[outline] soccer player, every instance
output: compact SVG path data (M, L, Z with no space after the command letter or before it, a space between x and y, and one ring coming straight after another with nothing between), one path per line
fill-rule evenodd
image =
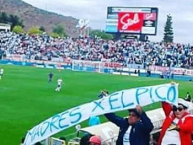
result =
M99 93L98 99L99 98L107 97L109 93L107 90L102 90L100 95Z
M57 86L55 90L55 91L59 92L61 90L61 86L63 82L61 78L60 77L57 81Z
M4 73L4 69L2 67L0 70L0 79L2 79Z
M52 83L53 73L50 72L48 75L48 83Z

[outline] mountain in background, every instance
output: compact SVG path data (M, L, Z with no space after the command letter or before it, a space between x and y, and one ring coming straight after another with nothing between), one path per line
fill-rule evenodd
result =
M10 14L17 15L22 21L23 19L24 29L27 30L33 26L37 26L41 27L42 26L45 28L46 32L52 32L53 27L58 24L62 24L63 25L68 36L75 37L77 37L79 33L78 34L78 30L76 27L78 21L79 20L72 17L68 17L56 14L57 13L50 12L43 10L37 8L31 5L26 3L21 0L0 0L0 12L7 12L5 13Z

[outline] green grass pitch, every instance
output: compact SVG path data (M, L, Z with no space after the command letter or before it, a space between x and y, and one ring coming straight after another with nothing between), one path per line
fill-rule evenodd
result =
M113 75L107 74L92 73L82 72L73 72L69 70L64 70L60 71L51 69L47 69L31 67L17 66L4 65L0 65L0 69L2 67L5 69L4 76L0 81L0 116L0 133L1 145L16 145L20 143L21 139L27 131L36 125L58 113L62 112L66 110L77 106L81 104L95 100L102 89L107 89L111 93L124 89L134 88L136 87L154 85L166 83L170 82L172 80L162 80L158 78L134 77ZM176 81L180 84L179 87L179 95L183 98L188 91L193 94L193 82L188 82ZM56 80L60 77L64 80L64 84L61 92L55 92ZM56 135L57 136L66 136L71 133L75 131L75 127L70 128ZM54 73L53 82L50 84L48 84L48 73L50 72ZM85 126L89 123L86 121L80 125ZM124 112L118 113L121 115L125 115L128 113ZM159 106L159 102L158 104L153 105L153 108ZM104 117L101 116L101 120L105 121ZM145 110L151 109L149 107L145 107Z

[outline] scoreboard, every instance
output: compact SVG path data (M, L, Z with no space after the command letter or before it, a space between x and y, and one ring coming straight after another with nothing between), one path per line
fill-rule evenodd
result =
M105 31L108 33L118 33L135 34L154 35L156 35L157 31L158 12L158 8L138 7L108 7L107 11L107 15L106 26Z

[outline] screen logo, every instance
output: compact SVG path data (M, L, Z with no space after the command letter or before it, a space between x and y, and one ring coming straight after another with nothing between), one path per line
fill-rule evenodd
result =
M143 13L130 13L120 12L122 13L118 13L118 30L121 32L127 32L134 31L138 32L141 31L143 24Z

